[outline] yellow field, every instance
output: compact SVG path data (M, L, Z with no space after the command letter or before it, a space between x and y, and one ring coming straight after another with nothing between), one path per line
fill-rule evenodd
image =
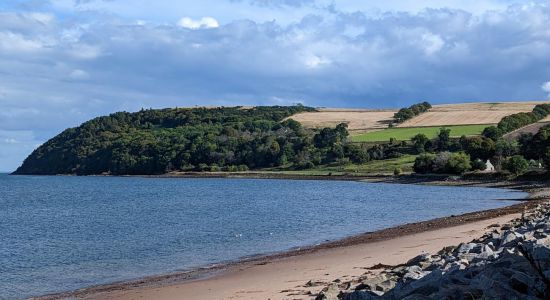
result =
M503 117L520 112L531 112L534 106L544 102L503 102L499 103L473 103L461 104L435 105L429 111L418 116L399 125L398 127L416 127L431 126L454 125L494 124L498 123Z
M435 105L430 111L422 114L397 126L398 127L420 127L460 125L495 124L499 122L503 117L520 112L531 112L534 106L543 102L532 102L510 102L488 103L474 103ZM333 127L340 123L347 123L349 131L353 134L357 134L381 130L387 128L392 119L393 115L397 110L377 110L355 109L321 109L317 112L313 112L301 113L290 117L302 123L305 127L314 128ZM550 117L549 117L541 122L550 122Z
M321 109L317 112L312 112L300 113L292 116L291 118L301 123L306 127L311 128L315 128L334 127L341 123L347 123L349 132L360 133L387 128L389 123L391 121L396 110L372 110L350 109Z

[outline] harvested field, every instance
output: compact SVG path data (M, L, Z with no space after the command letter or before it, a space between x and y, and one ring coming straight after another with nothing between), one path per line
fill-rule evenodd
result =
M458 104L434 105L431 110L401 124L397 127L416 127L431 126L454 125L487 124L497 124L503 117L520 112L531 112L535 105L546 102L501 102L499 103L472 103Z
M539 130L541 128L546 125L550 124L549 121L545 120L549 118L545 118L543 121L526 126L504 135L503 138L509 141L517 140L522 134L530 133L532 134L536 134Z
M399 128L404 127L430 127L460 125L485 125L497 124L503 117L520 112L531 112L535 105L549 102L532 102L510 102L488 103L473 103L434 105L431 110L403 123L398 125ZM340 123L347 123L349 132L355 135L385 129L387 128L389 123L393 120L393 116L397 109L391 110L343 109L334 109L323 108L316 112L309 112L293 115L291 118L302 123L305 127L312 128L334 127ZM543 121L550 121L549 117Z
M390 123L396 110L372 110L350 109L321 109L317 112L312 112L300 113L292 116L291 118L301 123L306 127L311 128L315 128L334 127L341 123L348 123L348 130L353 133L360 133L387 128L389 123Z

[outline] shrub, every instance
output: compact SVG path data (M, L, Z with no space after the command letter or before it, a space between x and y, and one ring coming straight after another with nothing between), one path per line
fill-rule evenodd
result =
M487 167L486 163L480 159L475 159L472 163L472 170L480 170L482 171L486 169Z
M433 164L435 159L435 155L433 154L420 154L415 160L414 167L413 165L413 170L417 173L423 174L427 173L432 172L433 168Z
M368 152L360 147L360 146L353 144L347 144L344 149L345 154L351 161L355 163L362 164L367 162L370 160L370 156Z
M516 155L509 158L504 162L503 167L504 169L517 176L524 174L528 169L529 168L529 164L527 160L522 156L520 155Z
M470 156L462 152L457 153L441 152L436 155L432 154L422 154L417 157L413 168L416 173L431 173L454 174L462 174L472 168L470 161Z
M396 176L398 176L402 174L402 169L400 167L396 167L394 170L393 174Z
M458 174L462 174L467 171L471 169L472 167L470 163L470 157L468 154L461 152L457 153L452 153L448 160L447 164L445 169L447 173Z
M491 127L487 127L483 130L482 135L483 136L487 138L494 140L492 141L497 141L502 135L502 133L500 129L498 127L494 126L489 126Z
M418 153L422 153L426 150L426 146L429 141L430 141L428 137L424 134L420 133L416 135L410 140L413 142L415 149Z

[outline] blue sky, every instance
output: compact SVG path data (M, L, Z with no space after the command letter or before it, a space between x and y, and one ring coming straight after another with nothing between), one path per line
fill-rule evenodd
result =
M408 1L382 0L225 0L179 1L157 0L1 0L0 8L0 171L13 171L33 149L66 128L76 126L92 117L122 110L133 111L146 108L204 105L261 105L302 103L313 106L352 107L398 107L425 100L435 103L483 101L548 99L550 91L550 6L543 1L467 0Z

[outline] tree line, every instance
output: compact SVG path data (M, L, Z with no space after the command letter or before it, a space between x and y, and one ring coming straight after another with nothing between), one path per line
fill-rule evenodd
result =
M427 102L421 102L423 103L419 103L409 106L411 107L406 108L402 108L397 112L394 115L394 123L401 123L407 120L411 119L420 114L426 112L430 109L432 108L431 104Z
M520 175L526 172L530 167L537 169L542 162L546 167L550 166L550 124L541 128L537 134L524 134L516 141L510 141L503 138L499 135L494 135L492 131L486 130L485 135L469 137L463 136L458 139L450 139L450 129L442 128L435 139L431 140L421 133L412 139L412 145L419 155L415 161L414 170L418 173L432 173L461 174L468 171L483 170L487 167L485 161L490 160L498 170L504 170L516 175Z
M80 175L103 174L126 175L161 174L173 171L240 171L276 167L292 169L305 169L327 163L364 163L370 160L391 157L401 151L398 144L368 146L353 144L347 141L348 133L346 124L319 130L306 129L298 122L288 117L296 113L314 111L313 108L301 106L274 106L270 107L257 107L246 109L241 107L154 109L143 110L134 113L120 112L90 120L78 127L67 129L35 150L16 171L15 174L75 174Z

